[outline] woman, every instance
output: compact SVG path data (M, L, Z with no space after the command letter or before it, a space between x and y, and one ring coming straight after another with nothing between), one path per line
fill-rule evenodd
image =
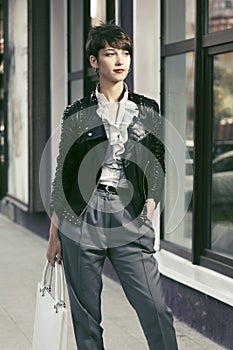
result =
M161 118L158 113L158 105L154 100L129 92L124 81L129 72L132 52L132 43L127 34L116 25L108 24L92 28L89 34L86 47L91 66L96 69L100 81L90 96L77 101L65 110L56 172L53 184L52 201L52 216L47 257L53 267L56 257L60 263L63 258L73 322L77 345L80 350L93 349L104 349L102 336L100 299L102 287L102 270L105 259L109 258L118 276L128 300L136 311L148 343L149 349L168 350L176 350L177 346L171 311L165 305L157 264L154 255L154 231L151 220L155 209L162 195L164 179L164 149L160 136Z

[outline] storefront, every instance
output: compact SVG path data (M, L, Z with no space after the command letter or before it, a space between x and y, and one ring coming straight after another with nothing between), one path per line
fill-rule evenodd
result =
M23 0L3 0L1 6L3 23L2 27L2 39L3 61L2 65L4 74L3 85L3 93L4 99L3 118L1 118L1 175L1 211L17 222L28 227L37 228L44 237L48 233L43 230L47 225L43 205L41 198L38 179L40 159L46 142L50 134L50 39L50 17L49 4L45 1L40 2ZM46 173L50 173L49 166Z
M203 333L228 347L232 347L233 297L233 143L233 1L211 0L166 0L162 1L116 0L109 1L99 0L54 0L37 2L33 0L10 0L1 2L4 26L0 26L0 40L4 39L4 71L4 89L0 97L4 95L0 129L1 144L0 163L1 179L6 179L1 185L1 212L47 238L49 220L44 209L49 203L50 184L55 170L59 136L59 127L64 107L86 94L95 86L97 79L95 72L89 67L84 50L84 45L90 26L114 19L130 34L134 42L132 69L127 81L130 89L155 99L159 102L165 122L165 137L167 173L164 206L158 210L154 220L157 234L156 245L158 259L168 302L178 317ZM47 166L40 169L40 161L47 142L52 134L52 141L47 148ZM44 193L41 197L39 177L43 178ZM107 263L105 272L115 277L111 268Z

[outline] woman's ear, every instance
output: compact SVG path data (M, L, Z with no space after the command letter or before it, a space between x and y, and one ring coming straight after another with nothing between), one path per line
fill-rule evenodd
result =
M97 58L93 55L92 54L89 58L90 64L94 69L98 69L98 63Z

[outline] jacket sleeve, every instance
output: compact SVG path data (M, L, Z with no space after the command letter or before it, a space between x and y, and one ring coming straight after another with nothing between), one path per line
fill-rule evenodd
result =
M68 117L64 112L63 118L61 126L61 134L58 153L56 169L54 179L52 183L52 188L50 208L51 214L54 210L61 220L64 208L68 205L67 199L73 187L75 179L75 157L73 157L73 150L76 139L77 138L75 134L76 126L75 119L73 115Z
M164 141L164 134L163 121L161 116L159 110L157 103L153 100L151 111L150 110L151 116L151 131L149 137L149 147L151 152L150 154L149 163L147 169L146 175L148 184L148 198L153 198L157 205L162 197L164 187L165 171L165 164L164 159L165 149L163 139Z

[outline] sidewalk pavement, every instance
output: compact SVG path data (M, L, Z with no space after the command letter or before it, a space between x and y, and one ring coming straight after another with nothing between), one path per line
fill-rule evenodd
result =
M31 232L12 222L0 214L0 256L1 260L0 269L0 346L1 350L30 350L32 339L37 281L41 280L41 275L45 260L47 241L39 237ZM135 313L124 296L120 285L108 278L104 277L104 285L102 299L104 338L106 350L144 350L148 349ZM182 322L175 320L175 325L179 346L179 350L220 350L224 348L216 344L199 333L195 331ZM68 350L75 350L76 348L70 319L69 326L69 339Z

